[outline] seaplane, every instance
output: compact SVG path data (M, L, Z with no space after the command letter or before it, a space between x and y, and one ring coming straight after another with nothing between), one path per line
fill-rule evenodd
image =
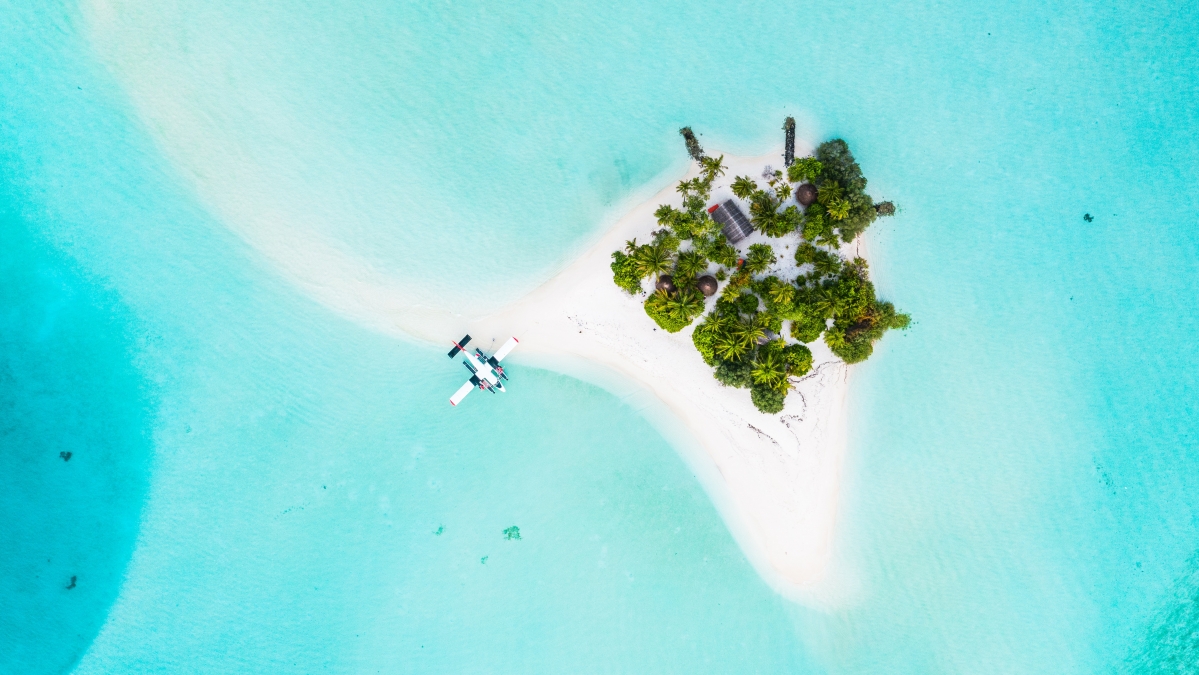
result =
M455 406L459 403L472 391L477 388L493 392L506 392L503 381L509 379L500 363L520 342L514 337L509 338L490 358L480 349L476 348L473 354L464 348L471 340L471 335L466 335L459 341L453 343L453 347L447 355L452 359L460 353L466 354L463 363L471 374L470 379L458 389L450 399L451 404Z

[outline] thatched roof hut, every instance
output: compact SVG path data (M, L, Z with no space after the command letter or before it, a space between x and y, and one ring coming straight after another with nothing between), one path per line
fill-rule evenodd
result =
M700 277L696 282L697 287L705 297L709 297L715 294L718 288L718 282L716 278L710 275L706 275Z
M817 200L817 188L810 183L803 183L796 188L795 196L797 201L801 206L805 207L809 206Z
M677 290L671 275L665 274L660 276L655 285L656 290L661 290L673 294Z

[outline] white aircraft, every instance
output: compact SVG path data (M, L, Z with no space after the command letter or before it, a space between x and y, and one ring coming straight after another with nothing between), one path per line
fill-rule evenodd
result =
M455 406L460 402L475 388L488 390L493 393L497 391L507 393L501 380L507 380L508 378L499 362L517 346L518 341L515 337L511 338L490 358L477 347L474 354L466 351L464 346L470 341L471 336L465 335L460 342L454 342L454 348L448 353L448 357L453 358L460 352L465 354L464 364L471 373L469 381L460 387L450 399L451 404Z

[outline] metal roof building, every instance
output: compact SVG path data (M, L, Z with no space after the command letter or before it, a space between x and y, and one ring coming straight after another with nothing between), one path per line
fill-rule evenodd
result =
M721 204L714 205L707 210L713 219L722 225L722 231L729 243L735 244L748 236L754 231L751 224L734 200L730 199Z

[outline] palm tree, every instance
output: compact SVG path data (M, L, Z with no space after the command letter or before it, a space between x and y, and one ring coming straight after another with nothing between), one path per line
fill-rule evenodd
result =
M705 182L710 183L716 178L725 174L725 168L723 164L723 155L717 158L703 157L700 162L704 176Z
M832 350L843 348L847 345L844 332L835 327L827 329L824 333L824 339L827 346Z
M834 289L828 286L822 286L814 290L811 296L809 306L816 315L824 317L831 317L836 315L838 306L838 298Z
M786 364L776 350L760 350L751 370L751 376L755 383L766 385L774 389L781 389L786 386L787 378Z
M839 259L834 254L818 256L813 262L814 268L821 276L832 276L837 274L841 269L841 264Z
M843 188L835 181L829 179L822 183L818 189L817 198L818 203L827 206L833 200L841 198L843 194Z
M836 198L829 201L826 207L829 217L838 221L844 220L848 216L850 209L850 205L847 199L841 198Z
M752 339L747 345L738 333L742 326L740 321L724 316L715 316L710 319L711 324L709 329L713 337L713 349L716 355L723 360L734 361L739 359L753 348L754 344Z
M776 305L783 306L790 306L793 300L795 288L794 286L780 280L776 280L772 285L768 292L771 302Z
M731 186L734 195L742 199L747 199L756 192L758 188L756 183L750 178L745 176L739 176L733 182Z
M676 276L682 278L693 278L708 268L708 260L700 253L693 249L679 254L676 266Z
M737 322L724 317L719 317L715 320L712 330L714 351L722 360L731 361L737 360L748 351L735 336L733 332Z
M667 227L671 227L682 214L670 205L661 205L655 210L654 215L658 223Z
M698 178L695 179L680 181L676 188L678 192L685 195L698 190L702 187L701 182Z
M704 305L703 301L695 291L690 289L685 289L677 294L674 298L669 300L667 304L668 311L677 319L681 321L689 321L697 314L703 311Z
M630 255L634 255L637 251L637 247L636 238L626 241L625 252Z
M746 261L745 268L752 274L760 274L770 267L777 259L773 252L772 247L768 244L755 244L750 246Z
M748 351L728 334L718 334L713 341L713 351L721 360L728 361L736 361Z
M671 269L673 262L671 252L664 246L660 244L654 244L641 247L637 250L634 258L636 270L644 277L663 273Z
M765 329L756 322L748 322L738 321L736 325L732 327L729 332L731 337L747 352L755 347L758 341L765 337Z
M815 241L816 244L830 248L834 248L838 246L838 233L831 223L826 222L826 227L820 232Z

